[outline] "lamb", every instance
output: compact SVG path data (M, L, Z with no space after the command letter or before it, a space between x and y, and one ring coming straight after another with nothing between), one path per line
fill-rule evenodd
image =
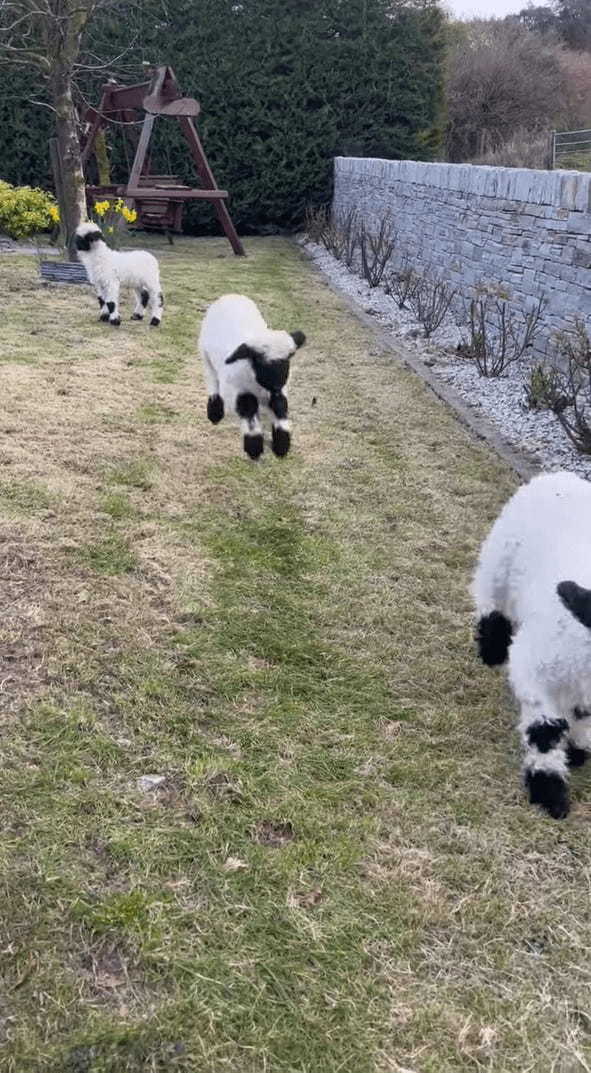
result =
M163 296L161 291L158 262L152 254L146 251L114 251L106 243L102 233L94 222L80 224L76 231L76 246L79 258L84 266L89 281L96 291L100 309L100 320L116 326L120 326L119 299L120 285L127 285L135 289L136 303L131 320L142 320L147 306L151 315L150 326L159 326L162 318Z
M572 473L560 472L536 477L510 498L483 544L472 587L478 617L477 640L481 660L490 667L507 662L510 685L520 708L519 728L524 748L524 779L531 803L541 806L555 820L569 815L568 768L582 765L591 751L591 484Z
M290 362L296 350L306 342L302 331L288 332L269 328L255 303L244 295L228 294L216 300L207 310L199 335L199 349L203 363L207 390L207 417L214 425L221 421L226 409L236 412L241 420L244 452L254 461L263 453L264 445L260 416L261 408L270 411L272 426L272 450L277 457L284 457L290 449L290 431L286 385L290 372Z

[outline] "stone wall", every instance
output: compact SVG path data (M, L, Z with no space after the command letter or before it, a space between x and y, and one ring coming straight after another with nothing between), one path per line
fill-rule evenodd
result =
M533 170L342 157L335 160L334 210L338 215L355 207L369 228L374 229L385 214L390 213L398 234L396 259L407 255L414 266L443 273L457 288L462 298L469 298L478 283L501 284L521 308L531 308L532 301L544 295L548 302L544 318L544 335L549 339L555 331L569 326L576 315L591 322L591 173Z

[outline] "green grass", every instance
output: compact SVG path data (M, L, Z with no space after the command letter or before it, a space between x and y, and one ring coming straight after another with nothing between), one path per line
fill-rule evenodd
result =
M99 573L113 575L128 572L135 568L137 560L126 540L119 534L115 533L107 536L101 540L82 545L74 550L74 557L81 563L87 565Z
M522 801L511 707L500 677L476 667L467 584L480 540L515 481L340 304L287 241L251 239L248 259L221 258L222 240L158 243L167 306L160 333L124 322L118 334L98 325L88 293L39 289L30 262L14 259L4 330L14 358L0 403L8 456L19 481L0 494L5 539L0 548L9 599L0 622L0 697L8 706L1 746L0 926L3 956L0 1034L1 1073L454 1073L475 1070L572 1073L591 1065L584 962L591 939L588 898L590 786L584 772L574 780L574 809L564 825L544 819ZM208 425L194 343L206 303L225 291L251 293L274 325L305 329L309 342L294 360L290 402L294 426L294 453L280 462L269 453L255 466L241 456L238 424ZM19 364L21 325L31 302L41 331L30 367ZM97 356L91 363L75 345L82 326ZM45 518L50 502L38 493L59 488L59 510ZM151 791L138 780L152 773L165 780Z
M47 488L28 479L20 480L13 479L5 481L0 481L0 504L7 510L12 510L18 513L34 514L40 511L45 511L55 506L56 497L51 494Z

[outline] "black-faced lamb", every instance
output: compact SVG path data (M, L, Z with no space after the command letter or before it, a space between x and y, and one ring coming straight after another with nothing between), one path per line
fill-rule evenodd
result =
M305 335L300 331L289 332L269 329L255 302L242 295L228 294L215 301L207 310L199 335L199 350L202 358L208 396L207 416L214 425L223 419L226 410L236 412L241 421L244 451L253 460L258 459L264 450L263 432L260 420L261 411L269 411L272 424L272 451L279 457L286 456L290 447L290 428L288 418L287 385L291 360L297 349L305 343Z
M142 320L147 306L151 316L150 325L154 327L159 325L162 319L163 297L161 288L158 262L152 254L146 251L117 251L110 248L105 241L102 232L95 223L82 223L76 230L76 246L79 258L84 266L89 281L97 294L100 310L99 319L115 326L120 326L119 295L120 285L134 288L136 299L132 320Z
M555 819L564 818L569 812L568 772L571 767L582 765L591 749L591 484L572 473L562 472L535 477L508 501L483 545L472 588L478 616L477 639L481 658L488 666L502 665L508 658L508 677L520 710L519 726L524 752L524 779L531 803L539 805Z

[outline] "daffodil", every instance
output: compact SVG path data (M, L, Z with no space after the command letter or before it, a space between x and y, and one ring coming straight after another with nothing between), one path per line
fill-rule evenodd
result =
M137 212L128 208L127 206L122 206L121 213L124 218L128 223L134 223L137 219Z
M94 209L97 215L101 217L108 211L110 207L110 202L107 200L103 200L105 201L95 203Z
M60 215L58 207L54 205L50 205L48 210L51 219L56 223L60 221Z

